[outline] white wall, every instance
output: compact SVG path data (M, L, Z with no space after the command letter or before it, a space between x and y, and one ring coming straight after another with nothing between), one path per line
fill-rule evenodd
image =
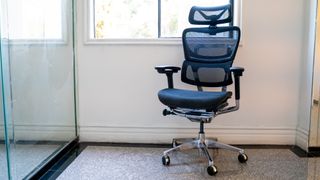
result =
M295 137L301 98L299 99L301 75L304 71L301 71L304 32L305 0L243 0L243 8L242 12L243 22L243 46L239 48L235 64L247 68L241 81L241 106L239 111L218 117L212 123L207 125L207 137L214 136L227 143L254 144L295 144ZM183 58L182 46L157 44L147 45L84 45L84 10L83 3L78 1L78 45L79 111L80 141L134 142L170 143L172 137L195 137L198 131L198 124L190 122L186 119L172 116L163 117L161 113L164 107L157 99L157 92L166 86L166 77L155 72L154 66L164 64L181 65ZM179 77L175 76L176 87L185 88L191 88L179 82Z

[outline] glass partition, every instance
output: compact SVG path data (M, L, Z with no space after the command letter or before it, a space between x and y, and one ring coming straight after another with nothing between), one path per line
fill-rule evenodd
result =
M315 48L314 59L313 84L313 88L311 114L310 124L309 141L309 148L312 147L320 147L320 115L319 117L320 109L320 58L320 23L316 23L316 29ZM317 11L317 18L318 20L320 15L319 10L320 12L319 7Z
M2 87L2 83L0 83L0 179L7 179L9 178L8 165L8 159L7 148L6 144L8 144L8 139L6 139L7 135L6 129L6 124L3 111L3 100L2 95L3 91ZM4 50L4 45L3 47L2 42L0 42L0 60L2 61L3 58L7 58L6 57L1 55L3 50ZM2 79L2 75L1 68L0 69L0 79Z
M7 135L6 129L6 124L3 111L3 95L2 97L3 91L2 87L3 89L2 83L0 83L0 179L7 179L9 178L8 169L8 164L7 159L8 161L7 152L7 147L6 145L8 141L8 139L6 139ZM4 47L2 43L4 41L1 41L0 44L0 61L2 61L2 59L6 58L4 55L2 58L2 52L4 49ZM0 79L2 79L2 72L0 67Z
M62 148L68 143L77 137L76 122L76 118L74 56L74 2L70 0L0 0L1 4L1 9L0 13L1 21L1 44L2 50L0 55L2 67L1 77L3 106L0 111L0 179L22 179L38 170L44 164ZM1 171L9 171L4 173Z
M5 94L8 89L3 85L5 81L4 80L4 72L2 67L6 65L4 63L8 62L9 56L8 36L7 7L6 2L2 0L0 0L0 55L0 179L10 179L10 175L11 175L10 171L9 150L8 125L5 110L6 112L5 105L6 101Z

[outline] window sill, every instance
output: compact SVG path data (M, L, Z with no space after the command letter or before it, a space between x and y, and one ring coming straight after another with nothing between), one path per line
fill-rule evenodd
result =
M46 40L28 39L1 39L4 43L6 45L38 45L68 45L68 42L64 39L50 39Z
M84 42L85 45L182 45L182 41L181 38L155 38L153 39L89 39Z
M180 38L157 38L153 39L90 39L85 41L84 44L85 45L182 45L182 39ZM243 41L241 40L240 39L239 47L242 47L243 45Z

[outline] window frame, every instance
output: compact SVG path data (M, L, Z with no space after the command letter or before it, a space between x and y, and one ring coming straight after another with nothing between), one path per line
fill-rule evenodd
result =
M69 29L71 25L69 25L69 20L68 18L64 18L64 13L68 7L64 6L63 4L63 0L61 0L61 23L62 23L61 30L61 38L50 38L46 39L28 38L18 38L14 39L6 38L8 40L8 44L11 45L44 45L42 44L51 45L61 45L63 46L68 45L68 29ZM7 4L4 5L8 6ZM7 13L9 12L4 12Z
M94 29L93 25L94 19L94 5L93 0L83 0L84 14L84 45L102 45L106 44L121 45L151 45L155 44L166 45L182 45L181 37L159 37L161 34L161 9L160 5L161 0L158 0L158 29L158 37L156 38L106 38L102 39L92 38L91 35L94 34ZM233 10L233 18L234 16L233 24L241 28L242 30L242 0L232 0L234 5ZM239 44L242 45L242 39Z

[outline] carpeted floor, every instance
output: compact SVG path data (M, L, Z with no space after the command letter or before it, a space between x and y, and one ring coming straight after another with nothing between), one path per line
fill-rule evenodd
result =
M215 163L218 169L218 174L214 177L209 176L206 171L207 165L207 161L204 155L197 150L193 150L182 152L176 152L170 155L171 163L168 167L163 166L161 161L162 153L165 149L159 148L112 147L101 146L88 146L70 165L58 178L60 180L67 180L72 179L82 180L86 179L95 180L106 179L111 180L134 179L161 179L165 180L170 179L180 180L195 179L193 180L208 179L287 179L320 179L320 158L300 158L288 149L246 149L246 153L250 158L246 164L240 164L237 159L238 154L224 150L210 150L214 157Z
M48 145L28 144L18 144L10 146L10 161L12 177L14 179L22 179L27 175L42 162L58 149L62 146L60 145ZM7 179L7 169L6 156L5 149L3 144L0 144L0 179Z

